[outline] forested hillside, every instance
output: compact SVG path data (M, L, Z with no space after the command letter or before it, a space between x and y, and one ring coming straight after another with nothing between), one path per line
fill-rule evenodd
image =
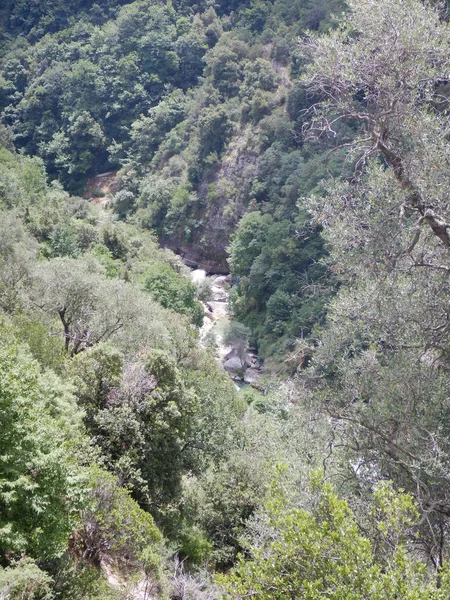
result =
M13 134L16 147L43 158L50 177L60 180L68 191L82 193L88 175L120 168L121 184L113 205L118 218L156 232L161 243L211 272L226 273L230 269L240 280L235 299L235 313L252 331L252 341L265 357L294 350L296 337L308 335L319 318L330 288L324 269L317 263L325 253L320 239L313 230L297 199L314 191L324 177L351 171L341 150L327 154L334 142L305 147L302 135L303 111L315 101L300 81L302 59L296 41L304 29L325 30L332 24L331 12L341 10L340 3L269 2L223 3L215 8L188 3L169 4L141 0L120 6L107 2L105 11L89 4L71 12L65 6L41 4L42 15L28 2L13 4L5 14L0 104L4 122ZM247 244L250 236L253 251L244 257L235 257L241 243ZM226 251L234 234L230 261ZM235 233L241 217L247 217Z
M450 596L449 305L449 144L450 30L446 5L418 0L217 0L107 0L5 0L0 11L0 600L220 600L224 599L443 600ZM230 324L216 337L203 333L216 303L210 279L192 277L191 267L224 277L218 303L230 301ZM233 378L244 379L249 353L265 366L252 386L238 387L221 365L230 356L238 362Z

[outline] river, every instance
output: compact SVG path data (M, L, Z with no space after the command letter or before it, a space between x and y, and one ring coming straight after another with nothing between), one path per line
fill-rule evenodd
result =
M262 368L256 355L251 348L247 348L244 357L239 356L237 351L231 346L227 346L224 342L224 334L231 322L229 311L230 304L229 299L231 284L231 276L207 276L205 271L201 269L192 270L192 281L197 285L202 285L207 279L211 287L210 299L203 303L205 312L203 325L200 330L200 345L204 347L213 346L217 360L238 386L249 385L256 386L257 379L262 375Z

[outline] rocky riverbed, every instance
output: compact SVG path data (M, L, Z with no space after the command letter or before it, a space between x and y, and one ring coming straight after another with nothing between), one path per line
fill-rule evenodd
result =
M247 348L243 355L234 348L224 343L224 334L230 324L229 307L229 295L231 287L231 276L207 276L205 270L197 269L192 272L192 279L195 284L202 284L207 278L211 285L211 298L204 303L205 313L204 323L200 331L200 343L203 347L212 346L215 350L216 358L234 381L238 384L256 385L257 380L262 374L262 368L257 356L252 348Z

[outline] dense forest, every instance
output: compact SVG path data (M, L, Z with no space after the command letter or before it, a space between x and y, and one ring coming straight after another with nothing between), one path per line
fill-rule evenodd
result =
M119 0L3 0L0 11L0 600L322 600L447 600L450 596L450 305L450 127L450 27L447 6L432 0ZM203 332L214 306L214 283L220 280L229 315L219 338ZM259 373L256 381L245 379L246 370L256 354ZM231 355L239 365L232 374L222 366Z

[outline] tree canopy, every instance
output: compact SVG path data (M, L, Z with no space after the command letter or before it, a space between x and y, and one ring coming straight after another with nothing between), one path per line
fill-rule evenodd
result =
M161 600L275 599L386 600L393 598L443 600L450 595L450 553L449 328L449 18L441 3L418 0L331 0L108 1L6 0L0 8L0 597L6 600L126 600L139 597ZM239 388L222 367L228 363L250 369Z

